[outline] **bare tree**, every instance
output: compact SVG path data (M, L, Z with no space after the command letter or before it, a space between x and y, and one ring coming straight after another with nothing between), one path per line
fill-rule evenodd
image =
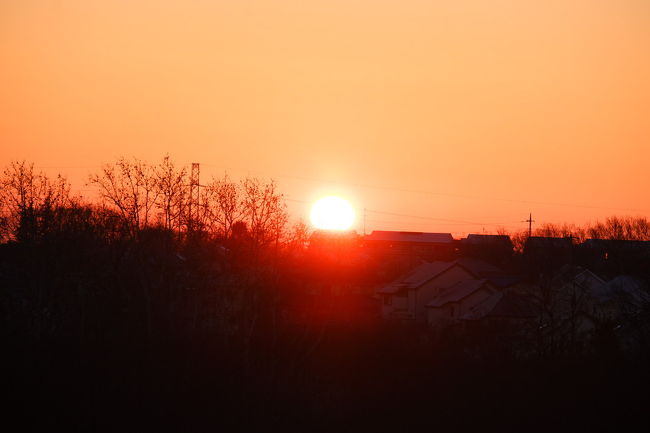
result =
M583 242L586 236L586 229L571 224L563 223L565 224L543 223L534 232L535 236L552 237L557 237L572 238L576 242Z
M259 179L251 178L247 178L242 181L243 197L243 208L249 227L250 232L256 245L264 245L274 242L278 244L285 230L288 219L286 208L282 195L277 192L277 188L275 182L262 183Z
M137 159L131 161L121 157L116 163L103 165L101 173L90 175L89 182L99 187L100 197L116 208L127 223L132 235L136 235L138 231L149 224L153 208L160 192L157 179L153 168L146 163Z
M208 207L207 217L208 223L217 234L225 238L230 238L233 233L233 225L244 217L243 195L241 186L226 175L222 178L217 180L213 179L206 187L206 198L205 202Z
M309 228L302 219L301 219L291 227L287 237L287 244L288 248L292 251L299 251L303 250L306 246L310 238L311 234Z
M519 231L512 233L510 236L513 246L514 251L518 253L522 253L529 235L528 230L519 230Z
M154 170L156 181L157 199L156 206L160 211L164 227L169 230L178 230L182 227L188 193L187 188L187 170L183 167L178 170L170 159L169 155L166 155L163 160Z
M9 218L10 220L8 209L4 199L4 194L0 194L0 242L6 242L10 237L11 233L9 227Z
M5 227L5 236L13 236L19 239L33 238L46 229L47 225L51 223L52 217L55 209L66 206L70 203L70 186L65 177L59 175L53 180L41 172L35 172L32 164L25 161L11 163L4 171L0 183L2 187L0 201L3 208L2 222Z
M613 216L608 218L603 222L598 222L588 228L587 232L590 238L618 240L650 240L650 221L643 217L621 217Z

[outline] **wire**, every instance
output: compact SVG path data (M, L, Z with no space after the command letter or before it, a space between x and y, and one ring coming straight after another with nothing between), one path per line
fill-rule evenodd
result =
M431 224L424 222L419 222L399 220L379 220L372 218L374 219L367 219L367 223L387 224L403 226L409 225L411 226L430 227ZM484 226L484 224L475 224L453 223L438 223L435 225L440 226ZM515 227L515 225L495 225L498 227Z
M360 183L333 181L301 176L282 174L272 174L268 172L244 169L232 169L230 170L239 171L250 173L257 173L272 177L293 179L318 183L331 183L341 185L373 189L396 191L396 192L443 196L450 197L480 200L487 200L508 202L538 205L583 208L643 212L648 210L639 209L608 207L583 204L577 204L554 202L550 202L493 197L460 194L454 193L403 188L387 186L382 186ZM209 164L202 164L209 167L220 168L228 171L229 169Z
M553 206L621 211L647 212L647 209L639 209L599 206L584 204L577 204L516 199L497 197L490 197L443 192L401 188L388 186L381 186L362 183L346 182L326 180L309 177L284 174L272 174L265 171L236 168L230 168L209 164L200 163L202 166L214 168L222 169L226 172L231 171L237 171L249 173L256 173L275 178L279 178L292 179L317 183L327 183L364 188L427 195L432 195L479 200L489 200L536 205L549 206ZM67 167L63 166L58 167L50 166L40 166L37 168L96 168L101 166L96 165L92 166L71 166ZM446 220L432 218L407 215L397 215L416 218L420 218L443 221ZM482 223L464 222L470 224L484 224ZM189 166L192 164L180 164L183 166ZM499 223L484 223L486 224L501 224Z
M366 209L367 212L404 217L420 219L430 220L434 221L447 222L458 224L483 225L500 225L513 223L512 221L508 222L480 222L460 220L438 218L404 214L381 211L369 209Z

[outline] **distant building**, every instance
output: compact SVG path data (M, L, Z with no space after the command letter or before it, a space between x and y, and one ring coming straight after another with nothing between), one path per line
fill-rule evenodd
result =
M531 236L525 242L523 254L530 270L540 272L547 272L560 267L566 264L572 263L574 246L572 237L549 237Z
M650 296L644 289L641 280L628 276L619 276L608 282L590 270L577 266L564 266L553 279L553 286L556 291L556 302L554 306L557 313L567 316L579 316L583 319L580 328L584 330L590 330L597 325L605 321L620 321L624 312L639 312L650 300Z
M581 245L586 248L596 249L606 251L636 252L645 252L650 251L650 241L630 240L608 239L588 239Z
M427 311L427 321L429 326L436 327L448 325L458 320L467 314L476 306L497 293L496 289L487 279L468 279L456 283L444 289L426 305Z
M399 256L408 258L414 260L425 260L429 261L438 260L450 260L454 258L455 254L455 250L454 239L450 233L435 233L419 232L397 231L374 231L370 234L363 237L363 246L371 253L390 256Z
M505 262L511 258L513 254L513 244L509 236L504 235L470 234L465 238L461 239L458 243L459 247L459 252L462 257L475 257L495 263L501 263Z
M650 241L619 240L603 239L588 239L580 245L577 252L581 264L597 270L605 274L612 275L616 275L622 273L634 273L642 275L650 275L648 268L648 264L650 261Z
M498 287L491 279L498 280L503 276L503 272L498 268L480 260L472 259L460 259L452 261L436 261L429 263L423 263L412 271L376 291L382 299L382 317L389 319L409 319L424 322L427 318L426 306L447 289L455 286L459 283L469 280L483 280L485 284L491 287Z

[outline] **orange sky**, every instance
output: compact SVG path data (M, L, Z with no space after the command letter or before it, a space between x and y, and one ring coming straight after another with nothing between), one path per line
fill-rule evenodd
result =
M289 198L293 216L307 216L307 205L326 192L350 198L360 214L368 210L366 229L387 229L464 232L494 231L499 224L511 229L523 228L529 210L538 222L587 222L613 214L650 216L650 2L645 0L585 1L415 0L185 0L181 1L93 0L66 1L0 0L0 166L14 159L29 159L49 172L65 172L79 190L92 194L83 184L90 170L123 154L157 162L167 151L179 163L201 162L202 181L227 170L233 178L247 174L275 178ZM355 228L363 230L362 217Z

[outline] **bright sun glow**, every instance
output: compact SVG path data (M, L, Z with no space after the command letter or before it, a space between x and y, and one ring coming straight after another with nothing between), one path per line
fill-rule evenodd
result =
M319 229L332 230L346 230L350 229L354 221L355 214L354 210L348 201L336 196L327 196L319 200L312 206L311 213L311 221L314 226Z

